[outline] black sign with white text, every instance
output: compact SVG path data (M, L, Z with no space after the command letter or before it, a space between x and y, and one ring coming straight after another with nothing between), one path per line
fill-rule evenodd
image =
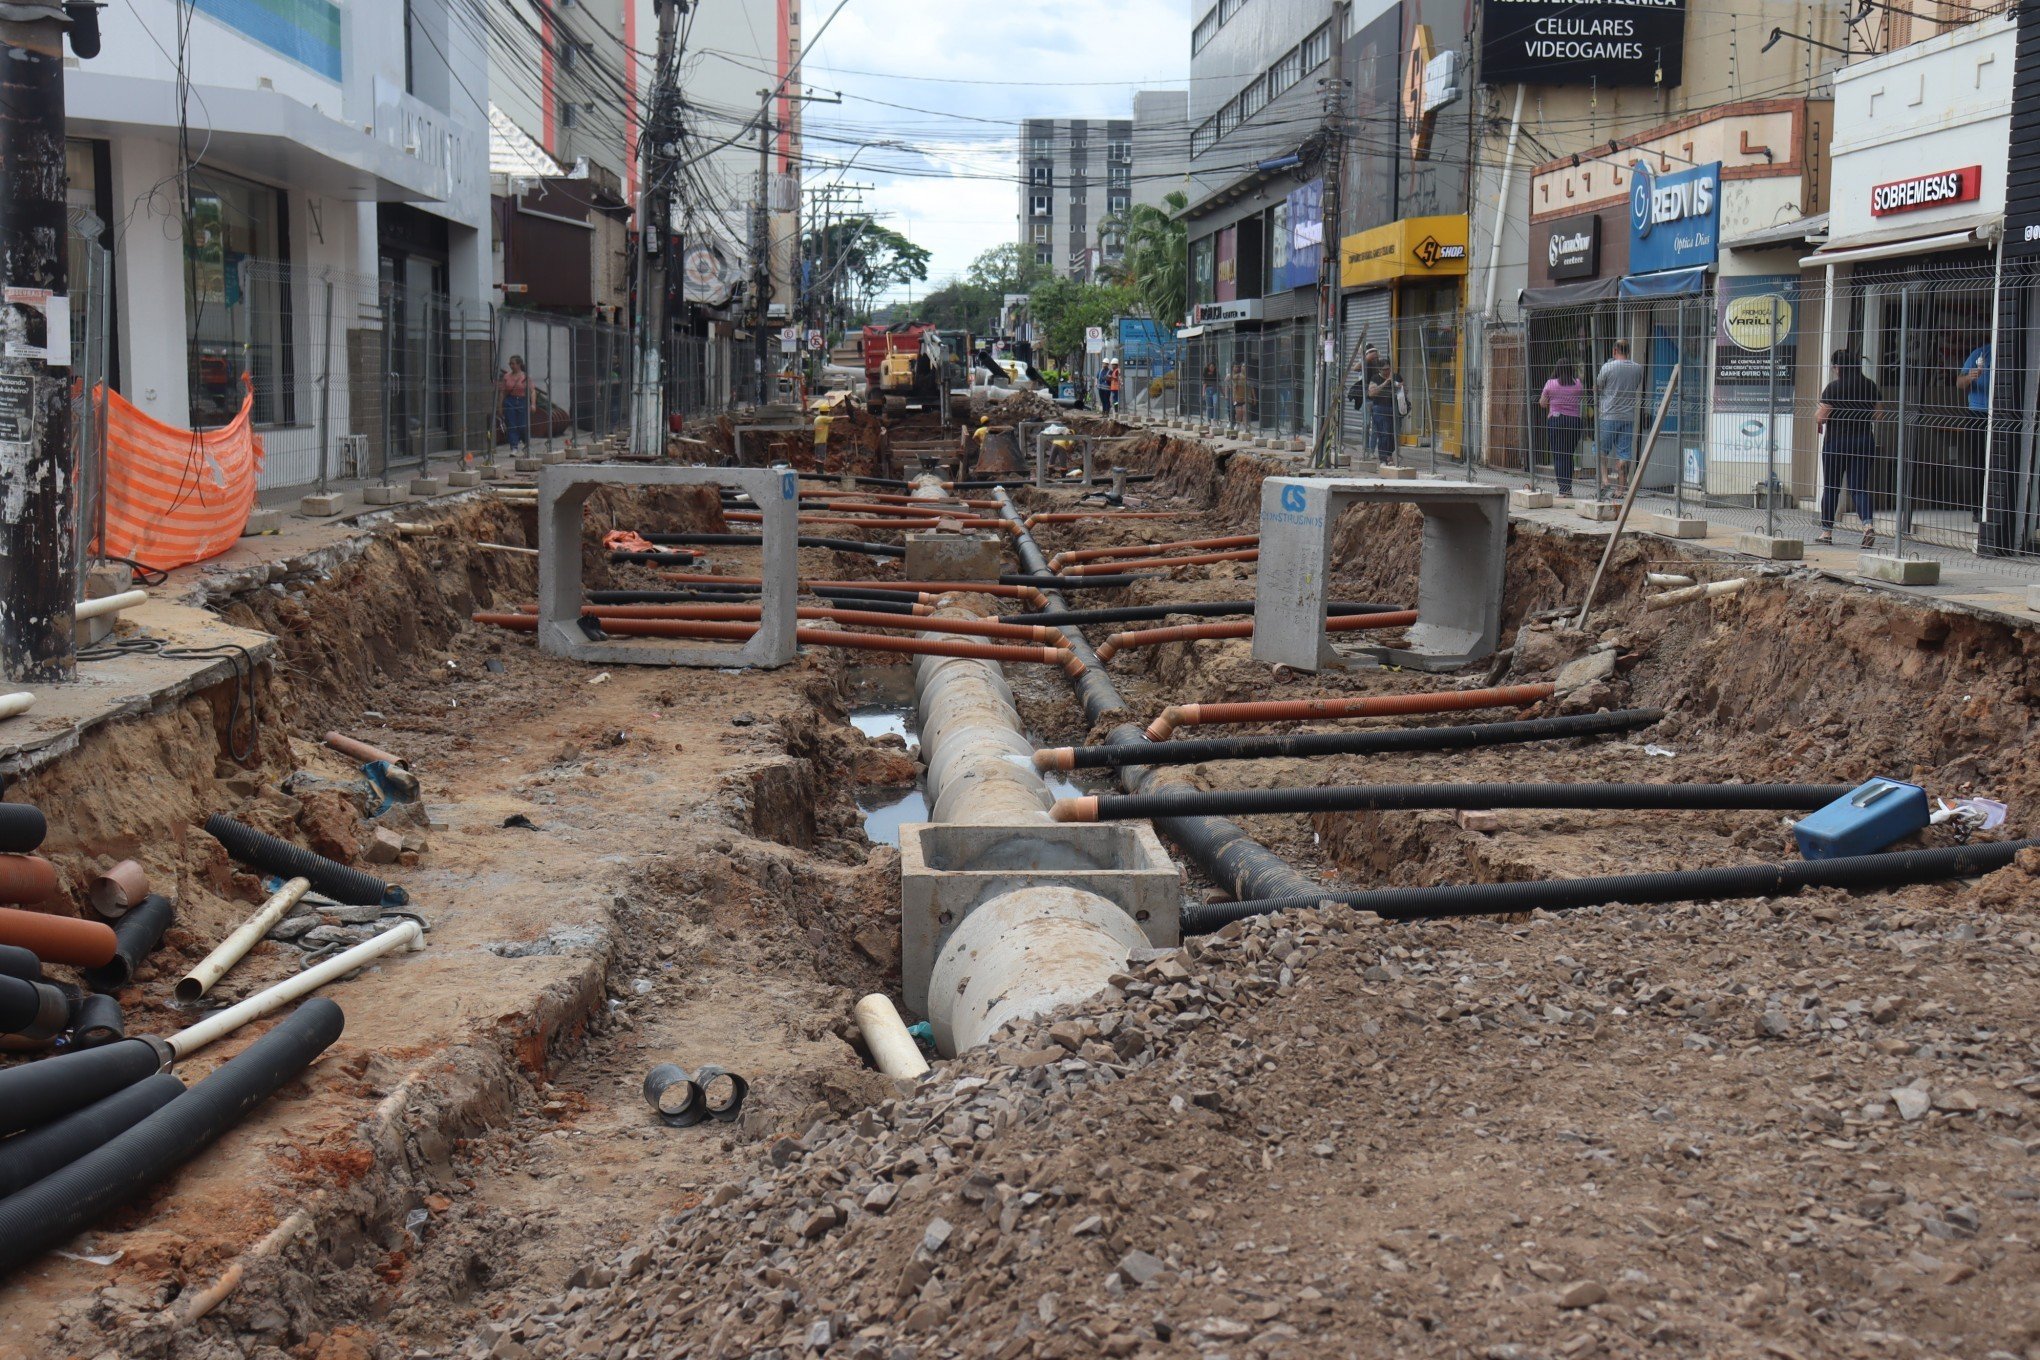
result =
M1595 84L1602 87L1677 86L1681 81L1686 0L1480 0L1481 48L1480 82L1491 85L1518 83L1543 86Z
M1558 281L1596 278L1600 268L1601 223L1600 217L1589 215L1561 220L1546 226L1545 255L1549 278Z
M2040 256L2040 5L2024 5L2018 9L2018 45L2015 66L2004 230L2001 244L2007 257L2021 258Z

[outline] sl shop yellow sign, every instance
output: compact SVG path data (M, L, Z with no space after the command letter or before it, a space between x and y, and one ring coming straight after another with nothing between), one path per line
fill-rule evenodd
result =
M1394 280L1406 277L1435 277L1465 275L1468 271L1469 241L1468 217L1462 215L1409 218L1348 236L1341 241L1341 285L1351 287Z

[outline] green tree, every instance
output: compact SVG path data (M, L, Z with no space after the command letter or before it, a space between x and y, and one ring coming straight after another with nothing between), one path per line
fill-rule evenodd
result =
M897 285L927 280L930 251L871 218L859 216L831 222L826 231L810 232L803 248L806 257L815 261L822 272L818 286L830 291L830 296L844 299L851 311L869 314L877 297Z
M1086 327L1109 325L1115 318L1131 314L1141 301L1131 288L1065 279L1050 279L1032 287L1030 307L1037 334L1049 354L1067 362L1080 358L1084 350Z
M1104 230L1117 235L1126 243L1121 269L1126 283L1137 293L1148 316L1170 327L1180 323L1187 312L1187 226L1178 216L1187 205L1187 197L1178 190L1166 195L1163 208L1145 204L1134 205L1127 213L1108 219Z
M988 334L996 325L1002 301L1000 294L965 280L953 280L927 293L912 309L919 318L943 330L966 330L975 335Z
M1038 263L1029 249L1016 243L1007 243L981 252L968 268L965 278L966 283L1002 298L1006 294L1028 293L1034 285L1051 277L1054 271Z

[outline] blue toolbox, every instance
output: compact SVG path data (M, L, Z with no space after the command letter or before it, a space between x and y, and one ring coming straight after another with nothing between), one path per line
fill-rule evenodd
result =
M1802 857L1811 861L1876 853L1929 825L1930 811L1926 794L1920 786L1885 778L1874 778L1795 823L1794 832Z

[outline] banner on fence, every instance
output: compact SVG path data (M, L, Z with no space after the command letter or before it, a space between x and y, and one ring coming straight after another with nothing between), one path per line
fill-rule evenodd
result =
M237 542L255 502L257 478L264 458L263 440L251 430L253 392L245 374L243 402L233 422L215 429L196 431L171 426L142 413L116 392L106 393L106 555L134 560L154 569L172 569L216 557Z

